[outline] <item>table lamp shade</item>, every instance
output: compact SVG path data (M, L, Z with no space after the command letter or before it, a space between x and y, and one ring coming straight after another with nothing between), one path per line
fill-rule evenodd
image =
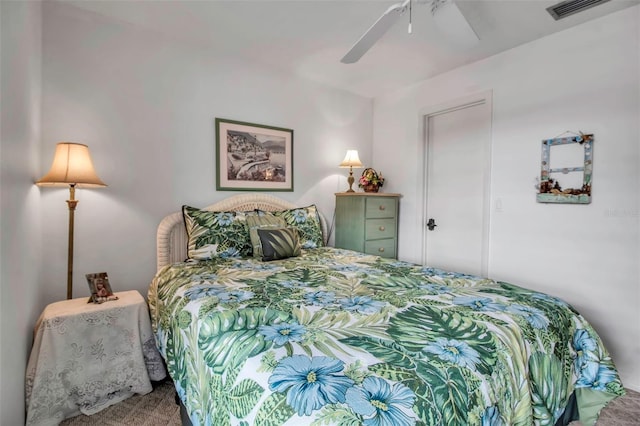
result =
M83 144L67 142L62 142L57 144L52 166L46 175L35 183L39 185L58 185L56 186L76 185L80 187L102 187L106 185L96 174L89 151L88 146Z
M358 168L363 166L358 156L358 151L356 150L348 150L343 161L339 164L339 167L343 168L354 167Z

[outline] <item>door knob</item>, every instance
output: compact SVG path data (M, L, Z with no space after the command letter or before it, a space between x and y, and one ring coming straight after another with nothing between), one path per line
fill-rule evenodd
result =
M432 218L430 218L427 223L427 228L431 231L433 231L436 226L437 226L434 219Z

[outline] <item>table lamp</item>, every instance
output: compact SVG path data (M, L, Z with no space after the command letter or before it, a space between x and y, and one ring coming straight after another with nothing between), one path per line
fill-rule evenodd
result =
M70 198L67 202L69 210L68 258L67 281L67 300L72 298L73 252L74 226L74 213L78 200L74 199L76 187L103 187L107 185L99 179L95 171L87 145L69 142L62 142L57 144L52 166L47 174L35 183L39 186L69 186L70 194Z
M344 168L349 168L349 175L348 179L349 189L345 192L356 192L352 188L353 182L354 184L353 167L360 168L364 167L359 159L357 150L348 150L344 159L339 165L339 167Z

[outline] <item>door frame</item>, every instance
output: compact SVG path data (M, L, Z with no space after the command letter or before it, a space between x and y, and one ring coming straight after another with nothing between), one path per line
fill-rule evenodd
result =
M421 260L423 265L426 265L427 255L427 231L426 224L428 220L428 184L429 146L429 130L428 126L429 118L435 116L479 105L486 105L489 109L489 138L485 142L483 159L484 165L484 181L482 233L481 274L485 277L489 276L490 223L491 203L491 153L493 134L493 120L492 91L488 90L471 95L454 99L440 104L426 107L419 109L419 137L420 143L419 168L422 172L421 189L420 193L422 210L421 214L422 252Z

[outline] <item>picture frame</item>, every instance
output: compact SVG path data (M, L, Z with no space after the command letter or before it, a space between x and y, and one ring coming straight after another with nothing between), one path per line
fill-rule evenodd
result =
M293 191L293 130L285 128L225 119L215 118L216 144L216 164L217 168L216 189L223 191Z
M89 301L90 302L99 304L107 301L118 300L118 297L114 295L110 285L108 276L106 272L101 272L95 273L86 274L86 278L88 283L91 294Z
M580 134L569 137L559 137L542 140L541 170L539 192L535 197L538 203L589 204L592 196L593 152L594 134Z

